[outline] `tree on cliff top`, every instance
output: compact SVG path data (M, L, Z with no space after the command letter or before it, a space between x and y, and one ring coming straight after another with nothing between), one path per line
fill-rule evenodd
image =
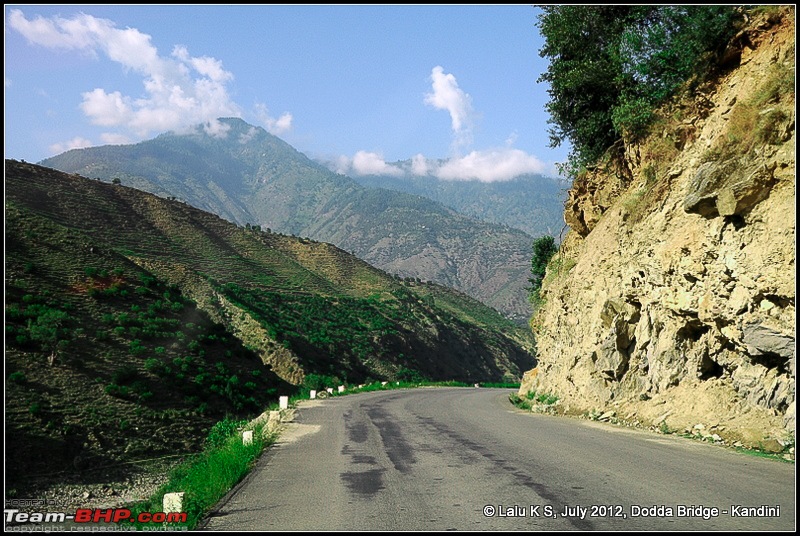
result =
M624 6L561 5L543 7L537 25L546 41L539 55L550 60L549 68L538 80L550 83L548 105L551 146L555 147L568 140L572 145L569 161L561 171L572 175L601 156L613 143L624 136L630 139L644 134L653 118L653 110L688 80L708 69L714 58L714 53L720 50L734 33L737 21L742 20L742 10L734 6Z

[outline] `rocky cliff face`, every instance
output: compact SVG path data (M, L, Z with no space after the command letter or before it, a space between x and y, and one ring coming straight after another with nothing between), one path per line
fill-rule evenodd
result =
M531 321L538 340L539 366L526 374L520 393L532 392L557 394L562 412L597 415L638 424L712 436L716 439L779 451L795 440L795 188L794 8L754 16L747 29L738 35L725 58L734 63L717 79L667 110L649 138L638 144L624 143L610 150L605 160L575 180L564 216L571 229L551 264L542 290L546 302Z

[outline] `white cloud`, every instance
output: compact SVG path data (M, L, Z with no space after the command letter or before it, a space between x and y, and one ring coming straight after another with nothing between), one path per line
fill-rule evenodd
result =
M518 133L514 130L508 137L505 142L506 146L510 147L514 145L518 138Z
M278 134L286 132L290 130L292 126L293 117L291 113L285 112L276 120L268 125L269 131L274 134Z
M379 175L387 175L398 176L404 174L403 170L395 166L390 165L385 162L381 155L372 152L360 151L354 155L352 162L352 168L355 173L359 175L366 175L370 174Z
M427 176L430 172L430 167L428 163L426 158L421 154L416 154L412 159L411 169L413 174L419 176Z
M52 20L48 20L41 17L28 21L20 10L12 8L8 20L12 28L23 34L29 42L34 43L50 48L81 49L89 48L92 40L86 35L84 28L76 27L74 22L57 17ZM64 28L63 32L58 28Z
M238 142L243 145L248 143L255 137L259 130L255 127L251 127L246 133L240 135Z
M270 133L274 135L279 135L291 130L293 118L292 114L288 112L284 112L279 118L272 118L266 105L260 103L255 106L256 114L259 120Z
M141 137L167 130L184 131L195 125L205 124L208 132L215 135L223 135L223 130L215 120L220 117L241 117L240 108L230 98L227 85L233 78L233 74L225 70L221 61L207 56L193 57L184 46L175 46L170 56L160 56L149 35L133 28L119 29L113 21L82 14L67 19L60 17L27 19L20 9L12 9L8 18L10 27L23 35L29 43L49 48L82 51L96 57L104 56L120 65L127 71L138 73L143 79L144 95L136 98L114 91L98 88L82 93L81 109L93 124L122 129ZM283 129L291 124L291 115L285 115L275 121L274 128Z
M451 126L454 136L453 146L455 150L459 147L468 145L472 142L473 112L471 99L470 95L461 90L454 75L444 73L442 66L437 66L432 69L431 77L432 85L432 92L425 94L424 103L438 109L447 110L451 118Z
M129 103L130 99L125 97L118 91L109 94L99 87L90 92L82 93L83 101L80 106L83 111L91 120L93 124L104 126L117 126L122 125L131 120L134 114Z
M547 166L537 158L518 149L503 148L485 151L473 151L465 156L452 158L440 166L434 173L438 178L448 180L478 180L484 182L490 182L510 180L520 175L546 172Z
M334 161L329 164L330 169L340 174L348 174L351 169L352 160L348 156L341 155Z
M57 143L50 146L49 149L53 154L59 154L69 150L74 149L92 147L93 143L89 140L80 137L76 137L68 141Z
M233 77L232 73L224 70L222 66L222 62L213 58L204 56L199 58L191 58L190 62L197 72L215 82L224 82L232 79Z
M223 139L227 137L227 134L231 127L227 124L221 122L217 119L214 119L207 122L203 125L203 129L205 133L212 137Z
M405 171L398 167L386 163L382 156L378 153L365 151L362 150L357 152L352 159L344 155L336 158L336 160L328 164L329 168L338 173L343 174L368 175L381 175L400 176L405 174Z

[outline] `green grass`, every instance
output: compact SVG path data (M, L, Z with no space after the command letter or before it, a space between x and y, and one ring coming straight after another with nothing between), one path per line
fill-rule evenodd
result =
M510 402L521 409L530 410L537 406L543 406L548 407L556 404L558 400L558 396L547 393L537 393L534 391L530 391L521 397L516 393L509 394L509 398Z
M486 383L480 383L480 386L486 388L493 388L514 389L520 389L521 384L517 382L488 382Z
M737 452L760 458L764 458L768 459L777 460L786 463L794 464L796 460L792 459L788 459L784 458L784 453L775 453L767 452L762 450L745 448L745 447L735 447L730 447Z
M204 451L174 468L170 474L169 481L156 492L150 499L130 505L131 517L135 518L142 512L163 512L163 498L166 493L185 492L182 511L188 515L185 523L171 524L167 528L192 530L221 498L247 474L264 449L274 441L274 436L265 433L261 426L246 428L253 430L253 443L245 445L242 440L241 431L245 426L233 421L221 421L218 425L216 435L210 433L208 446ZM133 525L139 530L146 530L167 525L163 523L131 523L125 520L124 525ZM227 431L227 437L220 437L221 430Z
M366 384L360 384L356 386L345 386L346 388L342 393L338 392L338 387L342 384L326 386L333 388L333 393L328 393L323 389L315 389L318 394L325 392L321 398L344 396L359 393L400 389L406 389L424 387L472 387L475 385L463 382L455 381L424 381L409 381L373 382ZM298 394L290 397L290 404L296 404L297 402L310 399L310 389L304 389ZM489 384L479 384L483 387L493 387Z

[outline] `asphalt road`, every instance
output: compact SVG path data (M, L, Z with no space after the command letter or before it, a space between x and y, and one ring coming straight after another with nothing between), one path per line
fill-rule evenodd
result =
M732 531L736 530L791 531L795 528L795 465L749 456L695 441L572 419L522 413L508 402L509 389L436 388L366 393L302 403L293 422L249 476L220 502L205 523L205 530L328 530L511 530ZM742 507L779 506L779 516L741 517Z

